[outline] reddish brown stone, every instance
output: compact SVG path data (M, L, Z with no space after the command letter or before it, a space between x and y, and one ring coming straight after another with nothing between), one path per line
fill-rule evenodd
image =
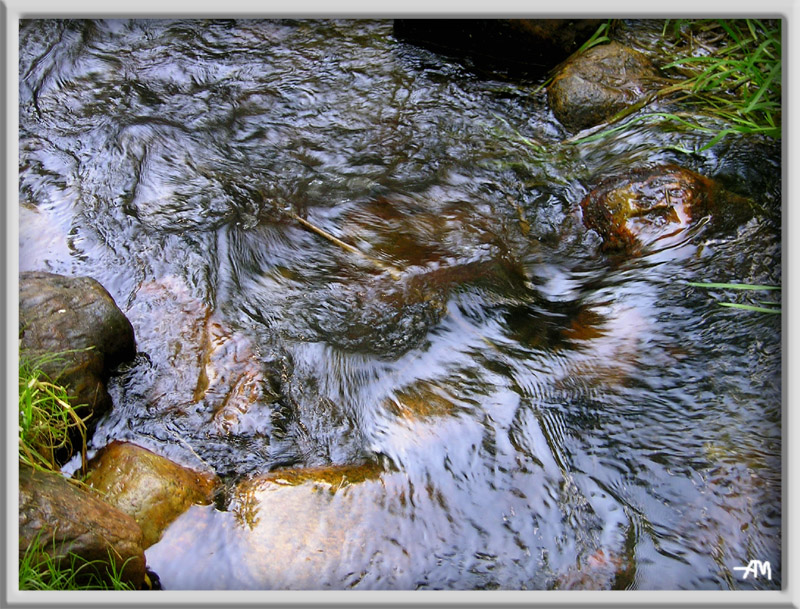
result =
M751 210L748 200L725 190L714 181L689 170L676 166L669 165L660 167L639 169L623 176L607 179L588 194L581 203L585 225L599 234L603 241L602 250L608 252L623 252L635 254L657 241L680 231L701 218L708 217L717 228L734 225L749 217Z
M73 554L90 563L85 568L87 575L90 571L102 578L108 578L109 568L113 564L115 570L122 573L122 579L139 589L144 579L145 565L142 530L133 518L104 502L93 492L79 487L58 474L39 471L20 463L19 498L19 554L21 558L32 543L38 541L44 551L59 562L69 562L69 553Z
M86 483L101 494L106 502L134 518L141 528L144 535L143 542L145 548L157 542L168 525L193 504L208 504L212 502L213 494L217 480L213 474L190 470L150 451L130 443L114 442L102 449L90 463Z

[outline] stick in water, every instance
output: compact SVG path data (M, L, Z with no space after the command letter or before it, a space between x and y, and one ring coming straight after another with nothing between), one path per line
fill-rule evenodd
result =
M289 213L290 216L304 227L344 249L360 256L375 266L389 273L394 279L399 280L403 275L395 268L366 254L357 248L345 242L294 213Z

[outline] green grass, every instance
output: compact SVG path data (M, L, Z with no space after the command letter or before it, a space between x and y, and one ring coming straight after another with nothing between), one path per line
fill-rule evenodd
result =
M623 110L588 135L572 139L569 143L581 143L601 138L621 130L645 117L680 122L683 126L711 134L711 139L697 150L680 150L686 153L697 153L710 149L730 134L759 134L777 139L781 138L782 94L782 42L780 21L749 19L728 20L710 19L706 20L666 20L662 36L671 47L672 59L661 68L676 75L674 83L645 97L637 103ZM660 98L691 111L693 119L682 111L649 113L611 129L610 125L618 123ZM698 119L701 114L708 118L709 125Z
M86 441L86 421L75 410L81 407L71 405L65 388L51 380L41 369L47 364L60 363L71 350L60 353L43 355L32 358L20 353L19 370L19 460L33 467L49 471L59 471L56 455L60 452L72 452L72 438L79 437L81 454L85 459Z
M86 429L85 420L71 403L66 389L48 376L42 368L63 364L67 355L78 351L66 351L32 357L21 353L19 364L19 461L40 470L55 472L61 471L55 455L61 451L72 452L72 438L79 437L82 460L86 457ZM73 553L60 551L54 539L48 548L38 537L26 549L19 562L19 590L134 590L131 585L122 580L122 572L109 553L109 561L89 561ZM69 479L80 486L80 481Z
M114 560L104 561L88 561L73 553L67 553L63 558L55 559L58 554L55 539L49 549L38 537L27 548L19 563L19 590L134 590L134 587L122 579L122 569L117 569ZM105 573L105 578L100 575L100 570Z
M609 19L605 23L601 24L591 37L578 49L577 54L583 53L593 47L610 41L609 34L613 20Z
M780 286L739 283L725 283L703 282L688 282L687 285L706 289L711 289L757 291L771 291L780 290ZM755 305L729 302L718 302L720 306L754 312L770 314L781 314L780 302L768 301L758 301Z

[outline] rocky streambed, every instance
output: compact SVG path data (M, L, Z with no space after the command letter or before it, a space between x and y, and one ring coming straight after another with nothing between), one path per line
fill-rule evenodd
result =
M739 588L730 570L755 554L773 563L773 582L743 582L757 588L778 585L780 515L780 332L773 320L726 317L690 282L730 274L756 284L780 278L780 232L762 209L780 207L780 158L769 140L739 140L725 152L689 157L665 147L676 134L636 130L606 142L557 148L578 132L607 120L670 82L646 55L653 24L630 22L613 42L570 57L580 44L572 23L496 20L491 35L454 28L445 36L429 23L337 22L44 22L28 22L22 31L20 352L75 351L48 373L65 383L90 420L89 462L59 454L66 472L84 480L80 488L59 475L20 469L20 553L36 535L56 535L65 548L92 559L114 553L132 585L141 587L147 564L170 589ZM58 115L61 95L71 95L91 139L62 131L76 118ZM71 54L80 59L60 68L75 87L62 89L48 79L49 60ZM96 67L112 60L95 50L123 45L121 81ZM94 95L125 110L121 125L90 104ZM541 49L535 62L509 61L519 43ZM534 88L547 69L563 61L546 92ZM475 36L503 40L491 53ZM737 420L736 431L720 432L719 420Z

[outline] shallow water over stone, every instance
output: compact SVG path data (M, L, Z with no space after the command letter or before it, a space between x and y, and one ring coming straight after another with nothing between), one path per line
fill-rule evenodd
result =
M93 276L109 290L135 327L138 355L109 384L115 408L98 426L92 447L126 439L189 467L219 474L226 486L213 506L195 506L175 521L146 557L166 589L217 588L516 589L587 588L777 589L780 585L781 317L724 309L716 301L738 296L690 287L696 281L780 282L780 150L766 141L738 138L692 157L670 148L702 145L704 135L665 124L642 124L602 140L572 146L535 82L510 81L394 39L390 21L42 21L25 22L20 33L20 268ZM677 164L717 181L768 211L719 233L698 222L630 257L608 256L582 221L580 203L603 180L640 167ZM743 578L733 569L754 560L771 561L773 580ZM347 243L349 250L312 231L298 218ZM649 24L635 24L644 44Z

